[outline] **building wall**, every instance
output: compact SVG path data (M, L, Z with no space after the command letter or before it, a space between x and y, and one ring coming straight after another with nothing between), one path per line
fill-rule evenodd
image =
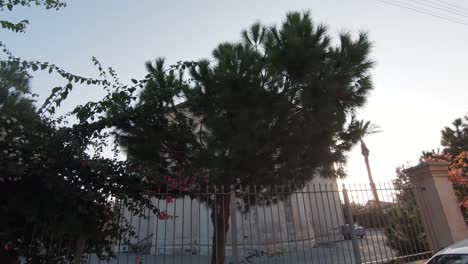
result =
M298 248L309 248L314 246L318 243L326 243L340 239L339 228L344 222L336 180L317 177L307 186L277 203L267 206L253 206L245 213L235 210L236 229L230 223L226 246L227 255L231 254L232 231L236 232L238 248L241 254L255 249L265 251L272 254L282 251L288 251ZM191 252L195 254L207 255L212 243L213 226L210 217L211 210L203 202L187 197L176 199L169 204L164 200L154 199L154 204L163 211L167 211L171 218L166 220L159 220L156 215L148 211L145 218L133 216L127 211L125 215L135 229L136 237L130 239L131 244L136 244L140 241L141 249L151 235L151 254L179 254ZM243 203L240 199L236 199L236 204L240 207Z

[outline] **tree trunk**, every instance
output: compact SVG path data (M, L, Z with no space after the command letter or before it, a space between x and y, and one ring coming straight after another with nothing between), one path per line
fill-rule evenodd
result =
M82 262L83 252L85 248L86 242L85 237L84 235L80 235L76 242L75 254L73 263L76 264L81 264Z
M369 150L364 142L365 141L361 141L361 153L364 157L366 167L368 176L369 178L370 186L372 190L374 198L377 208L380 212L381 209L381 206L378 194L375 183L374 184L373 178L371 172L369 160Z
M212 253L211 264L224 264L225 260L225 248L227 231L229 230L230 204L230 194L228 193L215 194L215 199L211 207L211 219L213 226L214 230L212 240Z

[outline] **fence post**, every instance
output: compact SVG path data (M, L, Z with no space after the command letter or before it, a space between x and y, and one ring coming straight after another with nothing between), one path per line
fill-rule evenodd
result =
M349 228L350 236L353 250L355 262L357 264L361 264L361 258L360 253L359 246L356 240L355 229L352 213L352 212L349 199L348 192L344 184L343 185L343 193L345 210L345 215L346 223L348 224Z
M230 202L230 207L231 213L230 211L231 223L231 238L232 256L233 264L239 264L238 248L237 233L236 203L235 204L236 198L235 191L233 186L231 186L231 190L230 195L231 195Z

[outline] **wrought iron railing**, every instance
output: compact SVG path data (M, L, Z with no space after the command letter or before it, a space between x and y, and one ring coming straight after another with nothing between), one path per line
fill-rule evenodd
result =
M52 251L56 256L74 254L70 261L80 255L85 263L262 263L402 263L426 258L432 254L427 239L413 195L417 187L394 188L393 184L381 184L376 186L379 197L375 199L372 190L366 185L311 184L300 188L289 186L257 186L229 188L211 188L204 192L190 192L178 197L167 193L151 193L151 206L139 208L139 213L135 213L117 200L113 204L119 216L118 223L129 227L112 246L110 255L99 255L86 245L93 243L87 239L60 246L60 236L54 241L40 241L40 236L35 235L34 243L42 243L45 252ZM219 210L217 214L212 215L213 209Z

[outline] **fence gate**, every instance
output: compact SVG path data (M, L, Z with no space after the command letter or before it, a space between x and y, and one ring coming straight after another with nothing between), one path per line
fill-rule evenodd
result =
M112 245L112 256L98 256L87 247L90 241L81 241L73 252L82 255L83 263L139 263L185 263L189 264L206 263L347 263L404 263L429 257L432 253L428 248L427 236L422 225L418 209L413 195L420 189L411 186L395 189L394 184L379 184L375 187L379 196L375 198L372 189L367 185L312 184L301 188L290 186L248 186L233 188L215 188L211 191L191 193L183 197L174 198L166 193L155 193L151 203L160 211L154 211L149 208L140 208L139 214L135 214L120 202L115 202L116 210L120 211L119 223L129 226L121 239ZM60 252L60 247L54 247L55 255L66 254Z

